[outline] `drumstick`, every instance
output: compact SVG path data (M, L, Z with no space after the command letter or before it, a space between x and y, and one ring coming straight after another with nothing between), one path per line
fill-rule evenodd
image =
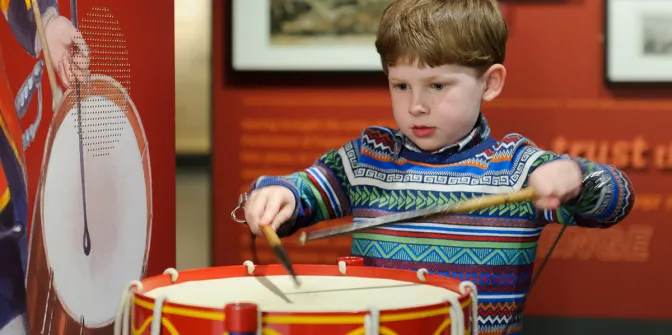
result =
M37 32L42 45L42 51L45 61L52 93L52 108L54 112L58 110L62 102L63 94L60 88L57 84L49 49L46 38L46 34L44 30L44 27L38 5L37 0L31 0L31 5L35 18Z
M307 241L330 237L366 229L377 227L388 224L395 223L417 218L439 214L462 213L510 203L519 202L533 199L537 196L533 188L526 188L521 190L509 193L483 196L470 199L455 203L428 208L398 213L371 219L370 221L362 224L348 224L311 232L302 232L299 241L301 245L305 245Z
M264 234L275 255L283 266L289 273L292 277L294 281L296 286L299 288L300 284L297 278L291 262L281 242L279 237L270 225L264 225L260 227Z

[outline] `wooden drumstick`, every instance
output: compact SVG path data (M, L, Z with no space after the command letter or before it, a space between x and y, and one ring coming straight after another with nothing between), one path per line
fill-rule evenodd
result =
M504 204L519 202L534 199L536 196L535 190L531 188L526 188L519 191L503 194L490 195L468 199L454 204L452 208L447 211L450 213L462 213L474 210L484 209L489 207L498 206Z
M265 237L282 266L287 270L292 277L296 286L299 288L300 284L297 278L296 273L293 268L292 264L282 244L280 239L277 234L270 225L262 225L260 227Z
M459 213L463 213L499 205L530 200L536 198L536 194L533 188L526 188L521 190L509 193L503 194L488 195L470 199L455 203L428 208L398 213L370 219L366 223L358 224L348 224L307 233L303 231L299 239L300 244L304 246L307 241L340 235L366 229L377 227L388 224L401 222L411 219L440 214Z
M54 112L59 109L63 98L63 94L57 83L50 54L43 23L37 0L31 0L31 4L35 18L37 32L42 45L42 51L46 65L50 84L52 92L52 108Z

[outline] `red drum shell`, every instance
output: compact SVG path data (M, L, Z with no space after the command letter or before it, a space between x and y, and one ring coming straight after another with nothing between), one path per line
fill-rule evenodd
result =
M363 310L350 312L317 313L297 312L267 311L262 313L263 334L272 335L309 335L316 334L365 335L364 320L369 311ZM380 334L386 335L403 334L450 334L450 304L446 302L437 304L410 308L380 310ZM227 333L224 308L209 308L176 303L168 299L163 302L162 315L162 326L163 334L187 334L218 335ZM458 281L437 275L425 274L425 282L419 279L417 273L412 271L354 266L347 269L347 276L388 279L425 284L444 288L459 294L458 300L464 313L465 334L469 334L471 315L473 304L469 290L461 295ZM153 317L154 299L144 293L173 284L169 273L144 279L140 290L134 289L131 306L131 333L136 334L150 334L150 327ZM176 283L238 277L288 275L281 265L258 265L251 276L246 266L230 266L201 269L179 272ZM300 265L294 265L298 276L344 276L336 265Z

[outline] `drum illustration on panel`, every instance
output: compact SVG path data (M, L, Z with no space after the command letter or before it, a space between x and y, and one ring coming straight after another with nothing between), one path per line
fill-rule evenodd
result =
M93 5L85 15L77 19L76 10L72 13L73 21L81 24L81 33L89 48L89 72L84 80L65 91L51 122L45 146L31 229L27 281L30 328L33 332L43 334L111 334L119 300L119 294L129 281L144 278L149 253L152 219L152 191L149 150L141 119L130 95L130 61L122 29L110 8Z

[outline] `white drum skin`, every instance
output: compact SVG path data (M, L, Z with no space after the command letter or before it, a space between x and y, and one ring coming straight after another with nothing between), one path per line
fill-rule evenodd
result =
M381 309L391 309L408 308L443 303L447 296L459 297L458 293L441 287L381 278L362 278L342 276L300 276L301 287L296 288L290 276L269 276L263 281L253 277L242 277L186 282L158 288L148 291L146 295L153 298L164 297L171 302L188 305L215 308L242 301L256 303L262 311L307 312L346 312L374 307ZM276 287L269 290L269 283Z

